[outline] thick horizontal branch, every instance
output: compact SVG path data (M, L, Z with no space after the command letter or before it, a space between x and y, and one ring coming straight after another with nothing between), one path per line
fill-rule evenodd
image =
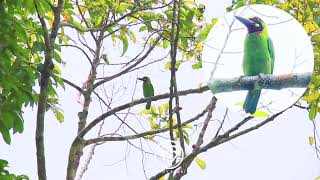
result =
M286 88L306 88L308 85L311 79L311 73L303 73L301 74L295 74L273 75L269 75L249 76L245 76L228 79L214 79L210 81L208 85L210 90L215 94L223 92L230 92L235 91L248 90L253 89L254 85L258 83L263 89L273 89L278 90Z

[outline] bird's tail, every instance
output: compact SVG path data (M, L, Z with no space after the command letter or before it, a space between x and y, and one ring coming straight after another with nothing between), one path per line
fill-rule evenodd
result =
M246 113L254 114L256 110L258 102L260 97L261 91L263 89L259 88L257 89L249 90L245 99L244 106L243 104L243 109L244 109Z
M151 101L149 100L147 100L146 107L147 110L149 110L151 106Z

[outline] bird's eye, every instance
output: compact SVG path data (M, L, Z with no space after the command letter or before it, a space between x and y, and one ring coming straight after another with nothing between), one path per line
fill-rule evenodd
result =
M260 25L261 24L255 23L255 27L259 27Z

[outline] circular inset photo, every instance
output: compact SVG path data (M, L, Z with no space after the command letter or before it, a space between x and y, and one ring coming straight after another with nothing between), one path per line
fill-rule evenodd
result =
M253 114L257 116L268 116L274 114L287 108L293 104L301 97L310 81L310 77L313 70L314 57L313 56L313 48L309 37L303 28L296 19L289 14L275 7L264 5L249 5L237 9L226 14L224 18L220 19L210 33L203 52L204 70L204 81L208 84L209 88L219 100L230 108L243 114Z

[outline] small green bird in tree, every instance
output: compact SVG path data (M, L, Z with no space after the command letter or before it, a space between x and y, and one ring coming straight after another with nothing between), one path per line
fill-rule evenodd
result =
M247 19L239 16L235 16L241 23L245 25L248 31L244 43L243 71L245 76L256 76L262 74L273 74L275 56L274 51L272 40L270 39L265 23L258 17L251 17ZM259 84L255 84L252 90L248 91L243 107L246 113L252 114L256 112L257 105L259 100L262 88Z
M154 96L154 90L153 86L149 77L145 76L143 78L139 78L137 79L143 81L143 93L145 98L149 97ZM151 100L149 99L147 99L146 109L148 109L149 110L151 106Z

